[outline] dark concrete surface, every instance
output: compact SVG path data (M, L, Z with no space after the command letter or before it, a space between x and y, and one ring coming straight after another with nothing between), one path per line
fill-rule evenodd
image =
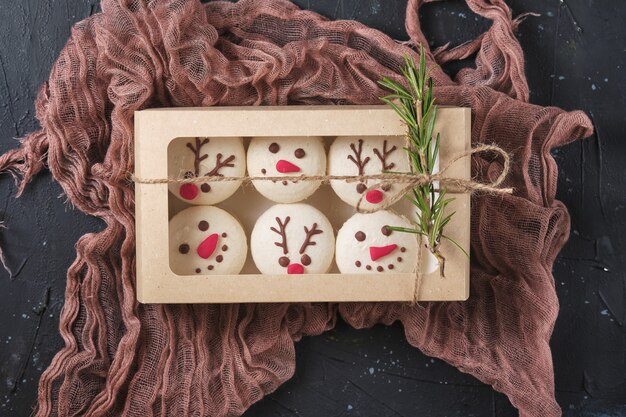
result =
M626 416L626 270L625 266L626 200L626 2L615 0L514 0L509 3L516 14L533 11L542 15L526 19L518 34L524 49L532 103L586 110L595 123L596 135L553 152L560 168L558 197L566 203L572 216L572 235L555 266L555 280L561 307L552 342L558 400L567 416ZM426 357L406 343L400 325L357 331L343 324L319 338L306 338L297 345L297 370L294 378L250 410L247 416L514 416L518 414L503 395L440 361ZM68 204L48 173L37 177L22 198L14 200L15 186L7 176L0 177L0 221L5 221L11 229L0 232L0 244L4 244L13 276L0 269L0 416L26 416L31 413L36 396L38 378L62 343L57 331L59 313L62 308L66 270L75 257L74 244L82 234L103 228L100 221L83 215ZM98 0L0 0L0 153L17 145L16 139L36 128L33 103L39 85L46 79L53 61L66 40L72 24L98 11ZM357 19L400 40L406 39L403 25L405 0L297 0L298 4L334 19ZM425 30L434 45L462 43L488 27L488 22L476 17L459 1L445 1L425 6L422 14Z

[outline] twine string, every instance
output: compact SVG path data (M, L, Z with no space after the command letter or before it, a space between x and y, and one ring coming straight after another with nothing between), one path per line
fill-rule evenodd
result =
M422 173L387 173L364 175L308 175L304 174L292 176L205 176L186 178L177 177L157 178L142 178L129 173L129 181L140 184L153 184L223 182L239 181L245 183L257 181L272 181L277 182L287 180L292 182L309 181L319 181L326 183L331 181L362 182L370 180L378 180L406 184L405 189L432 183L436 181L444 188L453 193L461 193L473 191L500 194L511 194L514 189L500 187L510 169L510 157L503 149L495 145L480 145L457 156L438 172L434 174ZM447 177L443 175L450 166L460 159L479 153L490 151L499 153L504 161L503 171L497 179L489 183L483 183L476 180ZM374 187L381 185L377 183Z
M415 276L413 291L412 304L415 305L419 300L419 295L421 287L423 277L421 257L422 257L422 252L423 236L419 235L418 240L419 240L417 248L417 256L413 272Z

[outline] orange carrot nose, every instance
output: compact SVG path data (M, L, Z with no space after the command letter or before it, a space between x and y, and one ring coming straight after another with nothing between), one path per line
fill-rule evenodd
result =
M301 264L295 263L289 265L287 270L288 274L303 274L304 272L304 268Z
M299 172L300 168L296 165L288 161L284 160L279 160L276 164L276 170L280 173L286 173Z
M208 259L214 252L217 246L218 241L219 237L217 233L213 233L202 242L200 244L197 248L197 252L200 257L204 259Z
M371 190L366 193L366 199L369 203L376 204L381 203L384 197L382 191L378 190Z
M398 246L397 244L393 244L381 247L376 247L370 246L370 256L372 261L376 261L376 260L389 254L393 252Z

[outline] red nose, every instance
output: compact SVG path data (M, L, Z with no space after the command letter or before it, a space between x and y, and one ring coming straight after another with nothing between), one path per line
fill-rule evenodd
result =
M382 191L378 190L371 190L366 193L366 199L369 203L376 204L380 203L383 199L383 195Z
M208 259L214 252L217 246L218 241L219 237L217 233L213 233L202 242L200 244L197 249L197 252L200 257L204 259Z
M288 274L303 274L304 272L304 268L301 264L293 263L295 264L290 264L287 269Z
M374 261L391 253L397 248L397 244L393 244L389 245L380 247L376 247L370 246L370 256L372 261Z
M280 173L286 173L299 172L300 168L296 165L288 161L284 160L279 160L276 164L276 170Z
M187 200L193 200L197 196L199 192L198 188L195 184L191 183L185 183L180 186L179 191L179 195L180 193L181 197Z

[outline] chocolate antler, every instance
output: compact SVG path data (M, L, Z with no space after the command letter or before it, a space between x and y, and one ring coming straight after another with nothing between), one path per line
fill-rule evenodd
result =
M350 148L351 148L355 156L349 154L347 158L356 164L358 169L358 175L364 175L364 169L365 165L370 161L370 157L366 157L365 159L361 160L363 144L363 140L359 138L358 143L358 150L354 143L350 144Z
M376 148L373 149L374 154L378 157L381 162L383 171L392 169L396 165L393 162L387 165L386 161L388 156L398 148L394 145L387 151L387 140L384 140L382 153Z
M281 236L281 242L274 242L275 245L283 249L283 254L288 254L288 249L286 235L286 227L290 220L290 216L287 216L283 224L278 216L275 219L280 229L280 231L274 227L270 227L270 231L271 230Z
M299 251L300 254L303 254L308 246L311 246L316 245L316 242L312 242L311 239L314 235L323 233L323 231L319 229L317 229L317 223L316 224L315 222L310 230L305 226L304 225L304 230L306 234L306 238Z
M205 138L201 141L200 137L195 137L195 148L191 143L187 143L187 147L194 153L194 173L195 177L199 177L200 166L200 162L207 158L209 154L200 155L200 150L204 145L209 143L209 139Z
M206 174L206 176L222 176L224 175L219 173L219 170L224 167L234 167L234 164L232 163L235 159L235 155L230 155L229 157L222 161L223 154L219 152L216 156L216 165L211 171Z

